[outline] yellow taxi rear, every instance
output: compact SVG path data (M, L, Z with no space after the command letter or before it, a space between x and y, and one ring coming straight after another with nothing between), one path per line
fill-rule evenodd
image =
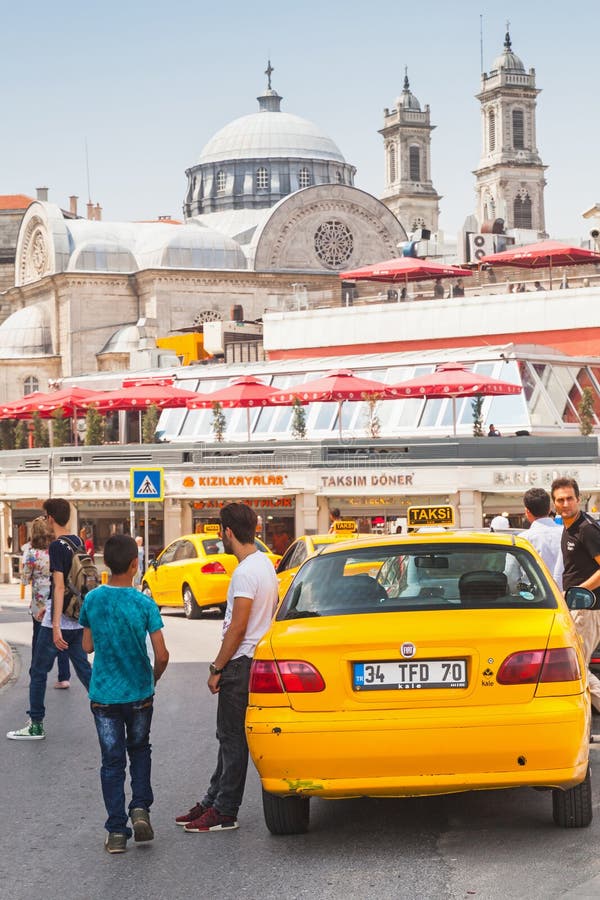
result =
M327 550L302 568L282 604L271 629L256 650L247 720L248 743L267 795L306 797L409 796L526 785L570 789L588 778L589 698L584 661L568 608L527 542L497 536L450 533L361 542L350 550ZM377 576L352 573L352 567L370 563L379 568ZM505 570L514 572L517 563L519 579L511 586Z

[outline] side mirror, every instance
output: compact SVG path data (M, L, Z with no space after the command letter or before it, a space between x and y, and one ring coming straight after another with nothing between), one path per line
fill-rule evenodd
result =
M596 608L597 599L594 593L586 588L575 586L566 590L565 599L570 610L583 609L588 610Z
M159 564L157 559L156 558L152 558L149 562L149 567L151 567L156 570Z

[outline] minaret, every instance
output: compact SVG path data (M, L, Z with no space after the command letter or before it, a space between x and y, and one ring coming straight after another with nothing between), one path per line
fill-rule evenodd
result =
M417 99L411 91L406 68L403 89L394 109L384 109L384 127L378 132L383 135L385 154L385 188L381 198L409 233L420 227L427 228L434 234L438 229L439 210L438 203L441 198L433 187L430 168L431 133L435 126L430 124L430 108L427 104L423 112Z
M477 216L480 229L487 223L492 223L497 219L503 219L505 229L527 229L536 232L539 237L546 237L544 206L545 169L536 147L536 98L540 92L535 85L535 69L531 68L528 73L519 57L513 52L508 24L502 53L496 58L489 73L482 73L481 90L477 97L481 104L482 126L482 156L476 174Z

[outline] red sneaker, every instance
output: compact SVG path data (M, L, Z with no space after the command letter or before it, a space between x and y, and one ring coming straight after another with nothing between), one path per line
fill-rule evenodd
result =
M216 831L237 829L239 826L236 816L229 816L221 814L216 808L212 807L204 812L200 817L184 825L184 830L189 833L202 833Z
M187 813L180 815L175 818L175 824L183 826L193 821L198 819L207 811L208 807L203 806L200 802L193 806Z

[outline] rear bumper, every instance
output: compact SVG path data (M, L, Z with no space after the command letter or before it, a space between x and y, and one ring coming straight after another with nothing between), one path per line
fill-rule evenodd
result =
M266 791L281 795L301 794L333 798L366 796L377 797L413 796L521 786L572 787L584 779L588 765L589 701L586 693L578 697L541 699L523 709L514 706L509 710L472 709L457 716L454 710L436 710L436 716L394 712L380 718L360 713L298 713L290 709L249 707L246 719L248 745Z

